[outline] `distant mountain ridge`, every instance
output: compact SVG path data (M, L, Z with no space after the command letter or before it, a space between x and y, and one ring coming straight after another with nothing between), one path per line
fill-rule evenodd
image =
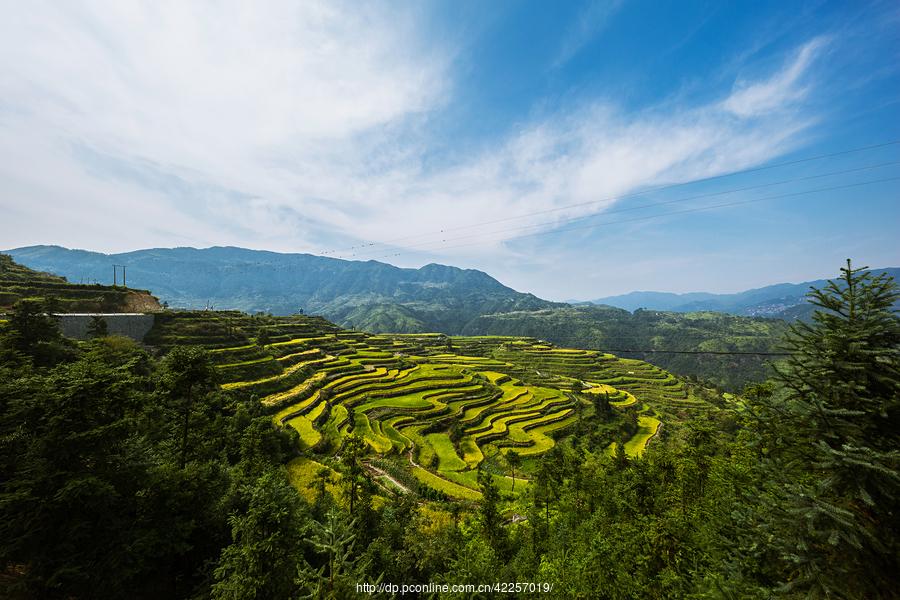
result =
M781 318L790 321L798 319L808 319L815 308L806 301L806 296L811 287L822 288L829 280L823 279L799 283L781 283L731 294L718 294L698 292L680 294L663 292L641 291L591 300L588 304L606 305L633 311L641 308L674 312L716 311L741 316L759 316ZM872 274L886 273L900 281L900 268L887 268L871 269Z
M149 289L172 308L235 309L284 315L302 311L324 317L344 327L371 332L513 335L535 337L568 346L609 351L634 350L625 356L639 358L684 375L696 375L731 390L739 390L747 381L765 378L767 357L749 355L681 354L677 351L732 352L776 352L789 320L809 318L814 307L804 299L811 285L822 287L826 280L794 284L779 284L735 294L637 292L594 301L605 305L555 303L509 288L482 271L432 264L413 270L374 261L349 261L306 254L287 254L230 247L150 249L112 255L52 246L35 246L4 251L26 267L62 275L74 283L112 283L112 264L126 265L128 286ZM900 279L900 269L877 269Z
M108 254L50 246L33 246L3 251L30 268L61 274L74 282L106 282L112 278L112 264L126 265L128 286L148 288L172 307L232 309L288 315L300 311L322 315L342 326L376 332L406 332L433 331L456 333L478 315L565 306L513 290L481 271L434 264L417 269L406 269L375 261L349 261L306 254L288 254L231 247L150 249L118 254Z

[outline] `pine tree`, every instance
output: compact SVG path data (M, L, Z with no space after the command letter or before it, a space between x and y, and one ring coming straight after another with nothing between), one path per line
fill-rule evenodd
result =
M315 570L307 566L298 571L298 581L308 592L305 598L316 599L346 598L355 597L356 584L366 581L365 574L369 565L369 560L361 560L355 556L356 539L353 532L355 521L347 522L342 514L333 507L327 514L323 524L312 520L310 534L308 538L316 553L323 556L324 562L320 568ZM371 583L380 583L380 577Z
M216 373L208 353L200 347L176 346L165 357L162 364L161 383L161 390L175 412L179 414L181 423L181 432L179 445L180 465L183 470L186 465L189 447L190 421L195 402L213 388L216 378Z
M365 441L360 437L356 435L350 435L346 440L343 449L342 462L347 465L348 474L345 478L349 493L349 509L351 514L355 514L355 510L359 487L361 483L360 481L363 476L362 458L365 454L367 447Z
M303 558L303 544L305 524L298 495L287 481L283 472L273 470L260 477L250 491L250 500L246 512L230 517L233 543L223 549L215 574L216 582L212 587L212 599L235 600L261 598L292 598L296 593L295 573L308 567Z
M512 471L513 482L512 487L512 491L516 490L515 489L515 479L517 471L521 466L522 461L521 459L521 455L516 452L512 450L508 450L504 455L506 459L507 463Z
M609 392L605 390L603 394L593 394L593 403L595 410L595 416L605 421L608 421L612 411L612 408L610 404Z
M508 548L508 538L502 522L502 517L500 513L500 494L491 474L480 467L477 474L477 481L482 493L482 499L479 511L479 520L482 531L490 546L498 556L503 556Z
M900 320L893 306L900 296L892 279L853 268L849 260L840 279L810 292L810 300L817 308L812 322L793 325L785 343L791 355L784 365L775 367L776 392L758 399L757 413L761 447L769 460L767 476L773 481L770 491L776 501L760 531L769 536L786 561L785 589L806 589L812 594L839 597L892 598L898 588L900 546L897 542L900 522L900 434Z
M318 469L314 480L310 482L309 487L315 490L315 499L313 505L313 513L317 515L323 515L326 507L330 505L330 496L327 492L327 485L334 483L334 479L330 468L323 466Z
M87 329L88 337L93 338L105 337L108 336L108 324L101 316L93 315Z
M9 349L31 358L36 366L52 366L74 357L74 352L69 341L62 337L57 319L53 315L53 299L38 300L32 299L24 299L16 303L10 316L8 326L4 336L3 345Z

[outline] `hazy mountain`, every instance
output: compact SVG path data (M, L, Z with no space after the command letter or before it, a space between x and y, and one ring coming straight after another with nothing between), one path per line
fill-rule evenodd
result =
M806 302L806 295L811 287L822 288L828 280L816 280L801 283L782 283L731 294L716 294L700 292L680 294L660 292L635 292L592 300L591 304L608 305L632 311L641 308L678 312L715 311L744 316L763 316L781 318L788 320L805 319L812 313L813 307ZM900 280L900 268L872 269L875 274L886 273Z
M563 306L509 288L483 272L435 264L416 269L405 269L374 261L349 261L306 254L287 254L230 247L150 249L118 254L108 254L50 246L33 246L5 251L19 262L31 268L63 275L73 282L112 283L113 265L125 265L128 287L147 288L172 307L231 309L289 314L302 310L308 313L320 314L341 325L371 331L434 331L457 333L471 320L482 314Z
M592 300L580 303L612 306L631 311L641 308L650 308L656 310L671 310L690 302L707 301L716 298L715 294L701 292L680 294L664 292L636 291L627 294Z

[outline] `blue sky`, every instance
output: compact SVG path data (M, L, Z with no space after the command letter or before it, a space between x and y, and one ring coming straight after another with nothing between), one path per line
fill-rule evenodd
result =
M552 299L586 299L637 290L730 292L771 283L831 277L847 257L872 266L900 266L900 143L750 172L743 171L900 140L900 9L894 2L616 2L264 3L19 3L6 6L0 29L0 248L46 243L111 252L147 247L228 245L420 266L431 261L485 270L508 285Z

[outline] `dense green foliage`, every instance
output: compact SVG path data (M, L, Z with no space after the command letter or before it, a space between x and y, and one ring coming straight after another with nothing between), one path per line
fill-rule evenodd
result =
M209 359L192 349L193 365L167 360L160 364L126 338L102 337L63 352L46 353L44 347L52 342L52 319L35 317L26 302L19 306L0 337L4 360L0 367L0 459L3 486L0 492L0 563L18 574L7 593L40 598L134 598L187 597L210 582L208 566L230 540L228 515L246 512L250 493L244 489L288 458L296 442L288 432L275 430L252 402L235 402L192 379ZM36 318L49 320L41 328L21 326ZM191 423L185 436L184 422Z
M480 501L450 501L438 488L417 488L417 478L367 444L361 404L341 404L340 396L361 383L339 373L325 401L345 411L343 451L336 457L303 451L291 427L275 427L259 399L241 387L216 386L222 367L245 352L319 360L286 330L315 322L273 323L268 345L233 345L248 322L231 315L231 326L203 327L199 316L183 324L196 337L208 332L216 350L167 343L192 340L172 322L156 335L169 351L161 361L122 338L99 337L50 355L38 351L42 344L59 343L48 320L35 326L36 312L22 304L0 335L0 558L2 595L25 598L357 598L356 584L382 582L399 584L533 582L553 585L547 598L894 598L900 588L898 406L900 399L900 319L891 307L898 294L892 281L864 276L848 266L842 279L812 297L821 310L812 324L794 326L788 338L793 353L767 384L752 386L739 398L701 400L671 376L642 362L556 348L521 339L385 336L369 341L352 332L318 336L319 350L356 346L357 359L384 360L366 347L373 340L407 357L464 361L500 389L512 376L493 370L500 362L549 384L586 376L597 385L576 394L579 419L541 455L508 460L512 445L473 473ZM665 427L641 455L629 456L621 443L610 452L599 429L636 426L643 404L654 407ZM436 456L466 438L447 424L447 437L434 437ZM496 469L509 469L526 481L507 491ZM460 593L437 595L443 598L473 597Z
M256 395L278 425L295 429L314 463L305 462L309 470L319 469L318 463L347 465L349 444L359 437L382 464L378 467L409 483L408 488L427 496L474 500L481 497L477 470L487 468L503 493L525 492L526 486L515 479L533 471L537 457L574 435L584 435L588 448L610 452L620 443L629 456L639 455L658 432L661 420L673 426L696 412L721 410L724 399L710 390L687 383L645 362L591 351L560 348L529 338L487 336L449 338L441 334L375 335L341 330L321 319L300 315L287 317L249 316L234 312L182 312L162 315L146 340L161 346L188 344L209 347L222 389L234 394ZM291 476L307 485L309 477L295 461ZM351 474L351 486L350 505L355 501ZM385 482L386 492L397 485Z
M788 326L786 322L775 319L741 317L711 312L681 313L638 310L633 313L620 309L596 306L578 306L544 310L485 315L470 322L462 332L467 335L508 335L537 337L563 346L603 350L647 361L678 374L698 377L729 391L739 391L746 383L764 380L769 374L766 363L772 357L751 355L679 354L644 352L623 353L622 350L647 350L729 352L777 352Z
M236 313L178 313L161 317L148 339L165 347L174 342L209 346L222 389L230 393L256 396L273 413L276 424L297 430L302 446L311 450L317 461L350 463L354 440L364 440L364 448L389 461L385 467L401 478L413 477L410 488L466 499L479 499L476 469L486 462L504 490L514 491L515 455L532 459L550 449L558 439L578 429L591 429L590 443L600 449L614 442L627 443L637 433L628 414L639 411L693 410L714 407L692 397L680 381L651 365L586 351L559 349L525 338L450 338L437 334L377 336L341 330L320 319L299 315L289 317L249 316ZM596 416L589 395L602 388L618 408ZM354 469L349 468L350 502L355 503ZM633 453L642 451L646 437L629 446ZM643 403L637 403L627 390L640 393Z
M876 597L896 589L900 550L896 536L900 528L900 431L900 320L891 310L899 295L892 279L854 270L848 262L841 279L811 294L811 302L819 308L811 325L802 323L792 328L788 341L793 354L784 366L777 369L774 389L756 388L754 408L762 431L767 433L764 463L770 475L765 483L768 494L786 510L760 514L760 528L779 532L772 549L787 557L792 568L790 585L809 588L824 596L845 594L849 589L861 597Z
M12 257L6 254L0 254L0 277L5 284L24 284L22 285L42 283L45 284L62 284L66 283L66 279L62 277L45 272L39 272L24 266L15 262Z

